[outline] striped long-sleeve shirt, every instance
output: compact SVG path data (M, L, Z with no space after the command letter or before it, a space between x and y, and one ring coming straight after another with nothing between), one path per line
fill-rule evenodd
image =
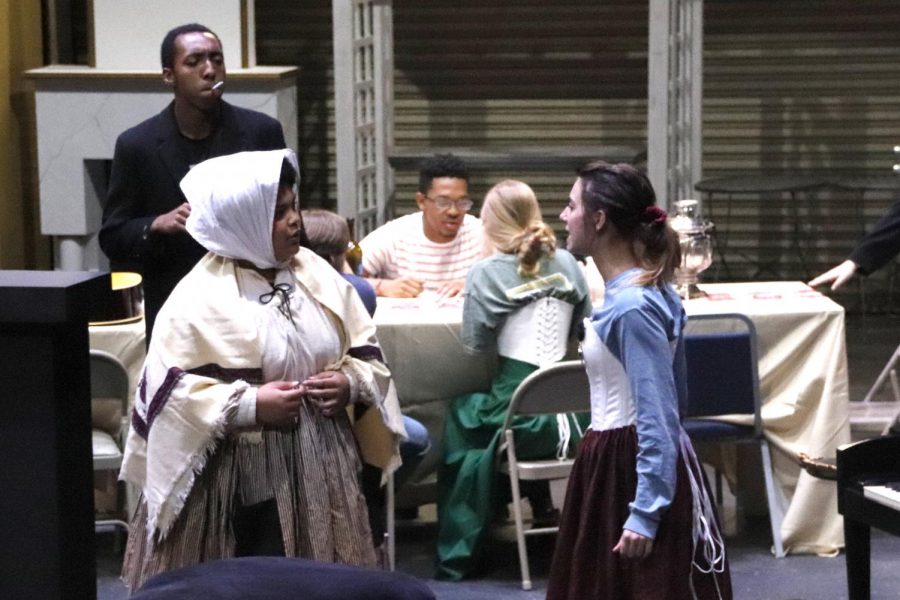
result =
M363 267L366 273L372 276L386 279L411 278L421 280L427 289L435 289L447 281L465 278L470 267L483 255L483 229L480 219L467 214L456 236L451 242L437 243L430 240L424 234L423 213L419 211L390 221L367 235L360 243L363 253Z

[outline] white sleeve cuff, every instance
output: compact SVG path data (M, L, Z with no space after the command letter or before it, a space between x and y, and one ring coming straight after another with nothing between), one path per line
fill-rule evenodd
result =
M351 360L341 366L340 371L347 377L349 385L349 400L348 404L355 404L359 399L359 387L358 374L352 364Z
M232 426L239 427L253 427L257 425L256 420L256 412L257 392L258 388L253 386L248 386L241 395L238 402L238 409Z

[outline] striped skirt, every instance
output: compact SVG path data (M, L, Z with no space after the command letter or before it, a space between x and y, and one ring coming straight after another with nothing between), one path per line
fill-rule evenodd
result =
M709 500L708 486L686 434L682 434L675 495L659 526L651 554L643 559L622 558L611 550L618 542L629 513L628 504L634 499L637 485L637 436L634 426L598 432L589 430L582 441L569 482L548 584L547 600L628 599L679 600L717 598L730 599L732 595L730 576L722 547L695 541L695 532L708 522L709 530L702 536L721 540L714 508ZM710 560L708 553L711 549L716 558Z
M239 507L274 498L277 509L285 555L366 567L376 566L365 500L359 486L360 461L355 440L345 413L330 419L304 402L298 424L290 430L264 431L260 439L238 435L223 440L195 481L184 506L168 534L161 541L146 534L147 513L143 498L133 518L123 565L123 581L134 591L155 574L199 563L235 556L234 516Z

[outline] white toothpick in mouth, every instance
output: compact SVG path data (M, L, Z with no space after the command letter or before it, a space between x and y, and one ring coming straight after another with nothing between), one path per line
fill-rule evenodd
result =
M213 90L217 90L223 87L224 85L224 80L221 80L213 85L211 89Z

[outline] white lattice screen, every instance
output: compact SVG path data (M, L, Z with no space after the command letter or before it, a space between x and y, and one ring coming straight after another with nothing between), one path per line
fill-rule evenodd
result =
M695 197L694 184L702 178L702 162L703 0L660 0L649 3L648 109L648 172L661 204L669 207L674 200Z
M357 0L334 0L333 5L335 72L335 126L336 132L338 212L344 216L355 218L356 236L361 237L385 221L392 183L387 158L392 142L393 121L392 100L393 76L393 42L391 5L389 1Z

